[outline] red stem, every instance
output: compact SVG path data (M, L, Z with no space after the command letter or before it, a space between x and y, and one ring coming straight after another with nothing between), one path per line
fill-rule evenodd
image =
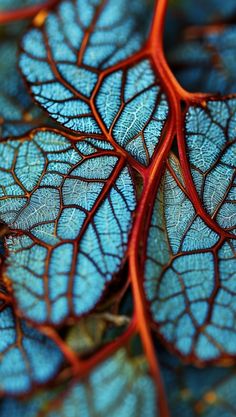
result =
M44 334L52 339L57 345L61 350L69 364L70 364L72 368L73 376L78 379L85 378L95 366L97 366L106 359L113 354L119 349L129 342L130 339L136 334L137 330L137 323L134 317L129 325L122 335L112 342L103 347L97 352L87 359L83 359L79 358L75 352L64 342L58 334L53 328L45 326L38 326L38 329Z
M0 11L0 24L5 24L9 23L13 21L25 19L34 17L35 15L43 9L49 9L51 8L58 3L58 0L49 0L40 4L26 7L13 10L9 11Z

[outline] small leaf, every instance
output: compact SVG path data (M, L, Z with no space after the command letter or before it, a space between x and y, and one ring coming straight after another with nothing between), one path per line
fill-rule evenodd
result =
M222 358L228 355L236 355L236 349L235 302L236 298L234 280L236 245L236 240L222 240L219 234L212 230L203 218L198 215L185 189L181 171L178 161L172 158L161 182L154 206L149 230L147 246L147 258L145 266L145 284L146 296L150 303L152 316L158 327L158 331L165 341L170 345L180 354L190 360L201 361L208 361ZM195 154L199 156L207 155L207 151Z
M221 27L215 28L210 27L196 28L196 33L192 30L191 36L184 38L169 54L169 61L179 81L187 90L195 92L198 91L211 92L225 94L234 93L236 90L236 66L234 57L235 53L236 31L236 26L230 25L222 29Z
M204 107L190 107L186 115L186 140L187 152L191 166L191 172L197 191L208 214L224 229L235 234L236 220L235 202L236 198L236 184L235 180L236 166L236 141L235 137L236 117L236 99L229 99L222 101L208 101Z
M163 376L169 401L171 417L195 417L199 415L203 417L217 417L221 416L228 417L235 417L236 411L235 402L236 380L236 372L235 367L225 368L219 368L219 367L200 369L184 365L166 353L162 353L160 358Z
M164 125L167 117L168 109L167 101L159 86L154 73L148 60L144 60L127 71L117 71L106 77L101 85L95 100L98 110L108 130L111 130L113 137L117 143L135 158L144 165L148 165L161 136Z
M127 60L141 48L146 37L147 23L139 25L139 20L143 19L143 15L149 15L149 9L140 2L120 0L118 2L110 1L106 3L98 0L92 4L87 0L82 2L64 1L59 5L57 12L49 14L42 28L32 28L23 39L19 65L37 102L48 111L50 115L64 126L76 132L87 134L103 134L105 138L116 143L140 163L148 165L162 134L168 111L167 99L161 88L159 80L153 71L151 63L147 60L134 61L131 67ZM120 69L116 69L119 62Z
M36 384L42 384L53 378L58 371L62 363L62 354L52 341L27 324L26 322L15 317L14 313L10 307L6 307L5 309L1 309L0 317L0 392L7 394L21 394L27 392Z
M23 135L33 127L41 124L47 120L43 118L42 112L33 104L32 100L25 87L17 69L17 45L19 33L22 33L22 25L17 25L17 27L11 28L11 37L8 32L8 38L4 38L1 40L0 51L0 58L1 62L0 73L0 138L14 137ZM17 37L15 34L16 30Z
M42 413L44 413L47 408L49 402L62 392L63 394L63 390L59 389L50 389L50 391L38 390L36 394L31 397L27 399L17 399L7 396L3 398L0 402L0 413L1 417L17 416L18 417L42 417Z
M79 90L83 87L83 81L85 81L87 76L97 79L96 70L107 68L128 57L140 49L147 35L147 24L150 23L150 11L141 0L139 4L132 0L128 3L122 0L115 3L110 0L106 3L102 0L96 0L92 2L88 0L83 0L82 2L69 0L61 2L55 12L50 13L43 28L35 28L28 32L23 41L23 47L29 56L33 57L32 63L39 58L46 62L46 38L49 43L49 51L55 65L61 65L67 61L67 65L61 68L67 79L71 75L72 70L76 78L68 81L74 83L80 83L79 74L84 75ZM139 27L144 11L148 13L145 24ZM23 61L25 56L23 53L22 59ZM77 68L76 62L81 68ZM73 85L76 89L77 84ZM84 70L87 66L88 70ZM48 66L44 64L45 68Z
M146 360L142 357L131 358L123 347L115 354L96 367L86 379L71 385L64 394L60 394L54 401L46 402L44 397L37 397L27 403L5 399L0 407L1 417L9 416L9 410L15 415L27 415L26 413L30 411L30 417L68 417L68 415L79 417L98 417L102 416L121 417L133 416L142 417L158 417L158 412L156 408L156 397L155 388L152 380L148 373Z
M58 132L50 130L36 130L23 140L7 141L0 144L0 150L4 156L1 165L1 177L0 218L13 230L21 234L7 238L8 255L7 262L7 274L12 283L15 297L23 314L31 320L40 323L44 322L59 323L71 315L79 316L90 311L97 304L114 274L118 272L124 260L127 247L128 237L132 222L132 215L136 205L135 191L129 169L111 146L103 140L88 138L74 142Z

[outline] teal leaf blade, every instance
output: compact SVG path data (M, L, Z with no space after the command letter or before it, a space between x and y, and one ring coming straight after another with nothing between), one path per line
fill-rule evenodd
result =
M204 417L216 417L220 416L229 417L234 417L236 412L235 403L236 375L235 367L208 367L201 369L191 366L186 366L174 357L164 352L159 352L163 378L165 383L166 389L169 394L169 404L172 417L194 417L197 415Z
M81 2L71 0L69 1L62 1L58 8L54 12L50 13L42 29L33 29L26 36L23 41L23 48L25 52L34 57L45 58L45 42L42 37L44 33L49 43L50 53L56 65L60 64L64 64L68 61L69 69L74 69L69 65L77 63L82 65L80 71L84 72L86 67L95 74L97 70L101 70L110 67L119 62L129 57L140 49L146 38L151 18L151 8L146 8L145 3L141 1L137 5L133 0L128 3L123 0L119 0L116 4L112 1L96 0L97 1L84 0ZM145 25L139 26L143 17L143 12L147 12ZM33 48L37 43L38 51ZM60 33L54 30L61 28ZM66 78L69 74L65 74Z
M17 24L14 26L4 27L1 35L0 54L1 65L0 70L0 138L15 137L20 137L29 131L34 127L48 124L47 119L39 108L35 106L32 99L27 91L17 67L18 40L25 28L25 24Z
M226 25L223 30L221 26L214 28L206 26L200 29L196 27L196 34L193 29L191 36L185 38L176 45L174 49L169 51L169 62L175 74L179 81L187 90L192 92L201 91L211 93L229 94L234 93L236 89L235 68L235 62L234 57L235 51L236 25Z
M187 112L185 120L186 150L189 162L192 177L198 194L204 208L210 217L223 229L227 232L235 236L236 216L235 208L236 192L236 185L235 181L236 167L236 145L235 134L236 112L236 98L222 100L208 100L204 106L190 107Z
M24 36L19 64L22 72L36 101L56 120L68 129L81 134L103 134L105 138L143 165L148 165L163 134L169 108L166 96L149 60L140 58L130 64L129 60L134 53L139 53L146 39L146 30L141 29L146 25L140 25L140 20L145 14L149 23L149 7L141 2L127 2L121 0L117 3L110 1L106 3L99 1L93 3L86 0L80 3L70 1L62 2L55 13L50 13L42 27L34 27ZM61 21L62 27L60 34L57 30Z
M57 325L71 315L80 316L92 310L102 296L112 278L120 269L124 261L136 203L135 191L130 171L124 161L106 141L90 138L73 141L54 130L36 130L23 140L7 141L1 144L1 152L6 155L1 164L1 174L0 219L10 227L11 235L6 241L8 251L6 273L12 284L14 294L19 308L24 316L33 321L40 323L49 322Z
M210 227L205 220L198 215L185 188L179 162L175 158L171 158L168 167L162 179L152 212L148 234L145 270L145 288L146 296L150 304L151 315L157 326L158 333L169 347L187 360L200 363L217 360L230 356L236 356L235 299L234 275L236 260L236 240L222 239L221 235Z
M0 317L0 381L0 392L9 395L17 395L24 394L31 390L36 385L44 384L53 378L59 370L63 362L63 357L58 347L48 338L22 320L16 317L10 307L1 308Z
M168 114L168 105L166 97L162 91L149 61L143 60L126 71L117 71L105 77L95 98L95 102L102 120L105 122L106 127L116 142L137 160L144 165L149 165L150 161L162 135L163 130Z
M143 356L133 357L129 354L125 348L122 348L102 363L96 366L88 377L80 381L71 383L65 392L53 393L52 391L35 397L31 400L21 402L5 399L0 406L1 417L6 417L9 413L9 409L14 416L21 412L23 417L27 412L31 412L31 417L37 417L41 416L48 417L68 417L68 415L76 415L76 417L97 417L109 415L113 417L125 417L129 416L146 417L158 417L158 414L155 387L151 377L148 372L148 366Z

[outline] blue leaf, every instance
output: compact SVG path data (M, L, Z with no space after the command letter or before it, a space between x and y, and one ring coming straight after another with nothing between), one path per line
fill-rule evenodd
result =
M120 349L119 351L96 367L85 380L73 384L63 393L55 395L57 401L50 401L50 396L53 397L52 390L48 395L48 399L46 393L36 396L31 400L22 402L6 398L0 406L0 413L1 417L8 417L9 415L38 417L44 409L44 417L67 417L71 416L82 417L96 417L101 416L122 417L132 416L143 417L158 417L155 387L153 382L148 372L146 360L142 356L133 358L129 355L125 349Z
M115 2L110 0L105 4L100 0L93 3L87 0L80 2L64 1L59 5L57 12L49 14L42 28L33 28L24 36L22 44L22 52L19 63L22 72L27 81L36 100L53 118L71 130L85 134L103 134L109 140L113 140L142 164L148 165L156 147L161 137L168 112L168 105L166 97L155 74L149 61L141 60L130 67L125 60L140 49L146 38L146 29L149 23L139 24L145 14L149 22L149 8L140 2L120 0ZM116 69L115 65L122 62L120 69Z
M187 90L195 92L197 91L212 92L224 94L234 93L236 89L236 64L235 62L236 26L227 26L224 30L217 28L214 31L211 27L206 27L201 30L200 35L198 32L189 39L184 40L169 53L169 60L179 81Z
M130 56L140 48L145 39L151 12L142 1L138 4L133 0L128 3L123 0L116 2L109 0L105 6L104 0L96 0L92 1L88 0L78 1L67 0L61 2L55 12L49 14L44 27L46 36L49 43L49 50L56 65L78 63L85 68L87 66L92 72L96 74L95 69L101 69L106 68ZM43 34L41 29L32 29L26 36L23 42L24 49L33 57L39 58L39 50L40 52L40 58L45 59L45 55L46 45L42 37ZM138 27L145 11L148 13L146 22L146 26ZM41 45L38 51L34 49L34 45Z
M224 229L235 234L236 218L235 204L236 196L235 170L236 166L236 142L235 137L236 115L236 99L229 99L222 101L208 101L205 107L190 107L186 115L186 143L193 179L197 190L205 209L210 216Z
M41 112L33 103L31 98L26 90L20 75L19 74L17 68L17 46L18 38L12 33L7 40L2 39L0 47L0 58L1 62L0 73L0 136L1 138L21 136L35 126L46 122ZM22 32L21 24L14 29L19 37L18 32ZM13 32L13 28L11 28L11 32Z
M126 72L122 71L115 72L105 78L96 97L96 105L108 130L112 128L112 134L116 142L135 158L144 165L148 165L161 136L168 112L168 106L165 95L162 93L150 64L148 60L144 60L134 66ZM124 92L122 96L122 88L124 88Z
M162 372L166 390L168 393L169 406L172 417L195 417L200 414L203 417L234 417L236 413L235 401L236 379L236 372L235 367L226 368L220 367L209 367L202 369L195 368L191 366L187 366L182 364L173 357L166 353L161 353L160 358Z
M166 342L172 345L178 353L199 362L214 360L224 356L236 354L236 332L235 319L236 313L235 304L236 296L234 278L234 274L236 262L236 240L226 240L222 241L220 235L210 228L203 219L197 213L185 189L179 164L177 160L172 158L164 175L158 192L153 210L148 234L147 249L147 257L145 267L145 290L153 318L158 327L158 331ZM207 154L206 148L204 153L196 153L197 157Z
M0 145L0 151L3 155L1 166L0 218L13 230L21 232L19 236L9 237L6 242L8 247L7 274L12 283L15 297L21 310L25 316L37 322L59 323L70 315L79 316L91 310L100 299L114 274L118 272L125 257L129 232L132 224L132 214L136 206L136 198L132 179L128 168L108 143L103 140L88 138L74 142L69 140L59 132L47 130L37 130L21 141L6 141Z
M28 325L26 322L15 317L11 308L8 307L0 311L0 387L0 391L6 394L21 394L27 392L36 384L42 384L53 378L58 371L62 363L62 354L52 341Z

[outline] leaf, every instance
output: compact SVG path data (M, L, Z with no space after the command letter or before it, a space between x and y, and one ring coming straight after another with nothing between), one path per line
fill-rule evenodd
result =
M3 398L0 403L0 413L1 417L8 417L10 411L14 415L21 417L41 417L43 413L47 407L48 402L55 397L55 392L49 391L37 392L33 397L26 400L17 399L9 397Z
M11 31L7 38L3 37L1 40L0 49L0 58L1 62L0 73L0 137L2 138L20 136L24 134L35 126L42 124L45 120L40 110L32 103L32 99L27 92L22 80L17 70L17 44L19 33L22 33L22 26L11 28Z
M38 323L47 322L58 324L71 315L81 316L91 310L99 301L115 273L119 271L125 256L129 232L132 224L132 214L136 205L135 191L129 169L124 162L107 142L92 138L81 139L75 142L69 140L59 132L50 130L35 130L29 137L19 141L6 141L0 145L0 152L7 156L1 162L2 187L0 201L0 218L13 230L20 233L7 239L8 254L7 263L7 274L12 283L15 297L24 316Z
M234 367L226 368L220 368L216 367L212 368L199 369L189 366L185 366L175 359L166 353L161 353L161 360L162 370L167 392L169 393L169 400L171 415L173 417L194 417L197 415L204 417L216 417L220 416L229 417L234 417L236 412L235 403L236 377L236 372Z
M187 112L185 121L186 125L186 142L187 152L191 166L191 172L198 193L204 207L207 212L222 228L231 233L235 234L236 218L235 206L236 194L236 185L235 181L236 165L236 142L235 137L236 115L236 98L220 101L208 101L204 106L190 107Z
M223 28L219 27L212 28L211 26L207 27L192 29L191 34L185 36L181 42L169 53L169 60L174 71L178 79L183 86L190 91L194 91L217 92L223 94L235 93L236 85L235 71L236 69L234 57L235 52L236 28L234 25L229 25Z
M57 346L49 339L30 326L23 320L17 318L10 307L0 310L0 392L7 394L21 394L31 390L34 385L39 384L43 384L54 377L62 363L62 355Z
M86 72L75 68L78 61L78 67L88 67L88 76L95 78L96 70L108 67L130 56L135 52L139 50L146 36L148 27L144 25L140 28L137 24L141 21L143 10L149 11L142 0L137 6L133 0L127 4L124 0L120 0L117 4L110 0L106 6L104 0L97 0L93 1L85 0L81 2L69 0L70 1L62 1L56 11L49 14L45 25L41 28L33 28L26 36L23 41L23 48L36 59L41 58L45 61L46 38L49 42L49 50L51 53L51 58L56 66L66 61L71 64L67 70L74 71L75 75L80 74L84 74L86 81ZM150 23L150 9L145 23ZM61 23L60 31L57 33L53 29L58 28ZM65 66L65 76L67 79L71 72L67 74ZM82 78L80 88L84 86ZM37 45L38 51L33 47ZM45 31L46 37L45 39L43 32ZM74 82L80 82L77 78Z
M147 259L145 265L145 291L150 304L151 313L161 336L166 343L187 359L199 362L210 361L236 354L235 301L234 280L236 245L234 240L221 238L220 234L213 230L197 212L192 203L185 189L181 169L177 160L172 158L162 179L153 210L148 234L147 249ZM201 153L194 154L199 157L208 154L206 144Z
M23 38L21 55L19 65L35 99L51 116L68 129L85 134L102 134L110 141L114 142L142 164L148 165L162 134L168 111L167 99L160 86L160 82L153 70L150 61L145 59L129 64L128 59L140 49L146 37L149 17L148 9L140 2L120 0L116 2L110 0L106 4L101 0L92 3L85 0L81 2L62 1L55 13L50 13L42 27L34 27ZM138 25L144 14L148 14L146 24Z
M103 416L120 417L134 416L141 417L158 417L156 406L156 397L154 384L147 372L147 364L144 357L131 357L124 347L115 354L106 360L101 364L97 365L88 378L80 382L70 384L64 395L60 393L55 401L45 402L45 397L36 397L27 403L5 399L0 407L1 417L9 416L9 410L15 415L27 415L31 412L30 417L37 417L41 416L48 417L66 417L74 415L77 417L99 417ZM41 413L42 409L46 411Z

